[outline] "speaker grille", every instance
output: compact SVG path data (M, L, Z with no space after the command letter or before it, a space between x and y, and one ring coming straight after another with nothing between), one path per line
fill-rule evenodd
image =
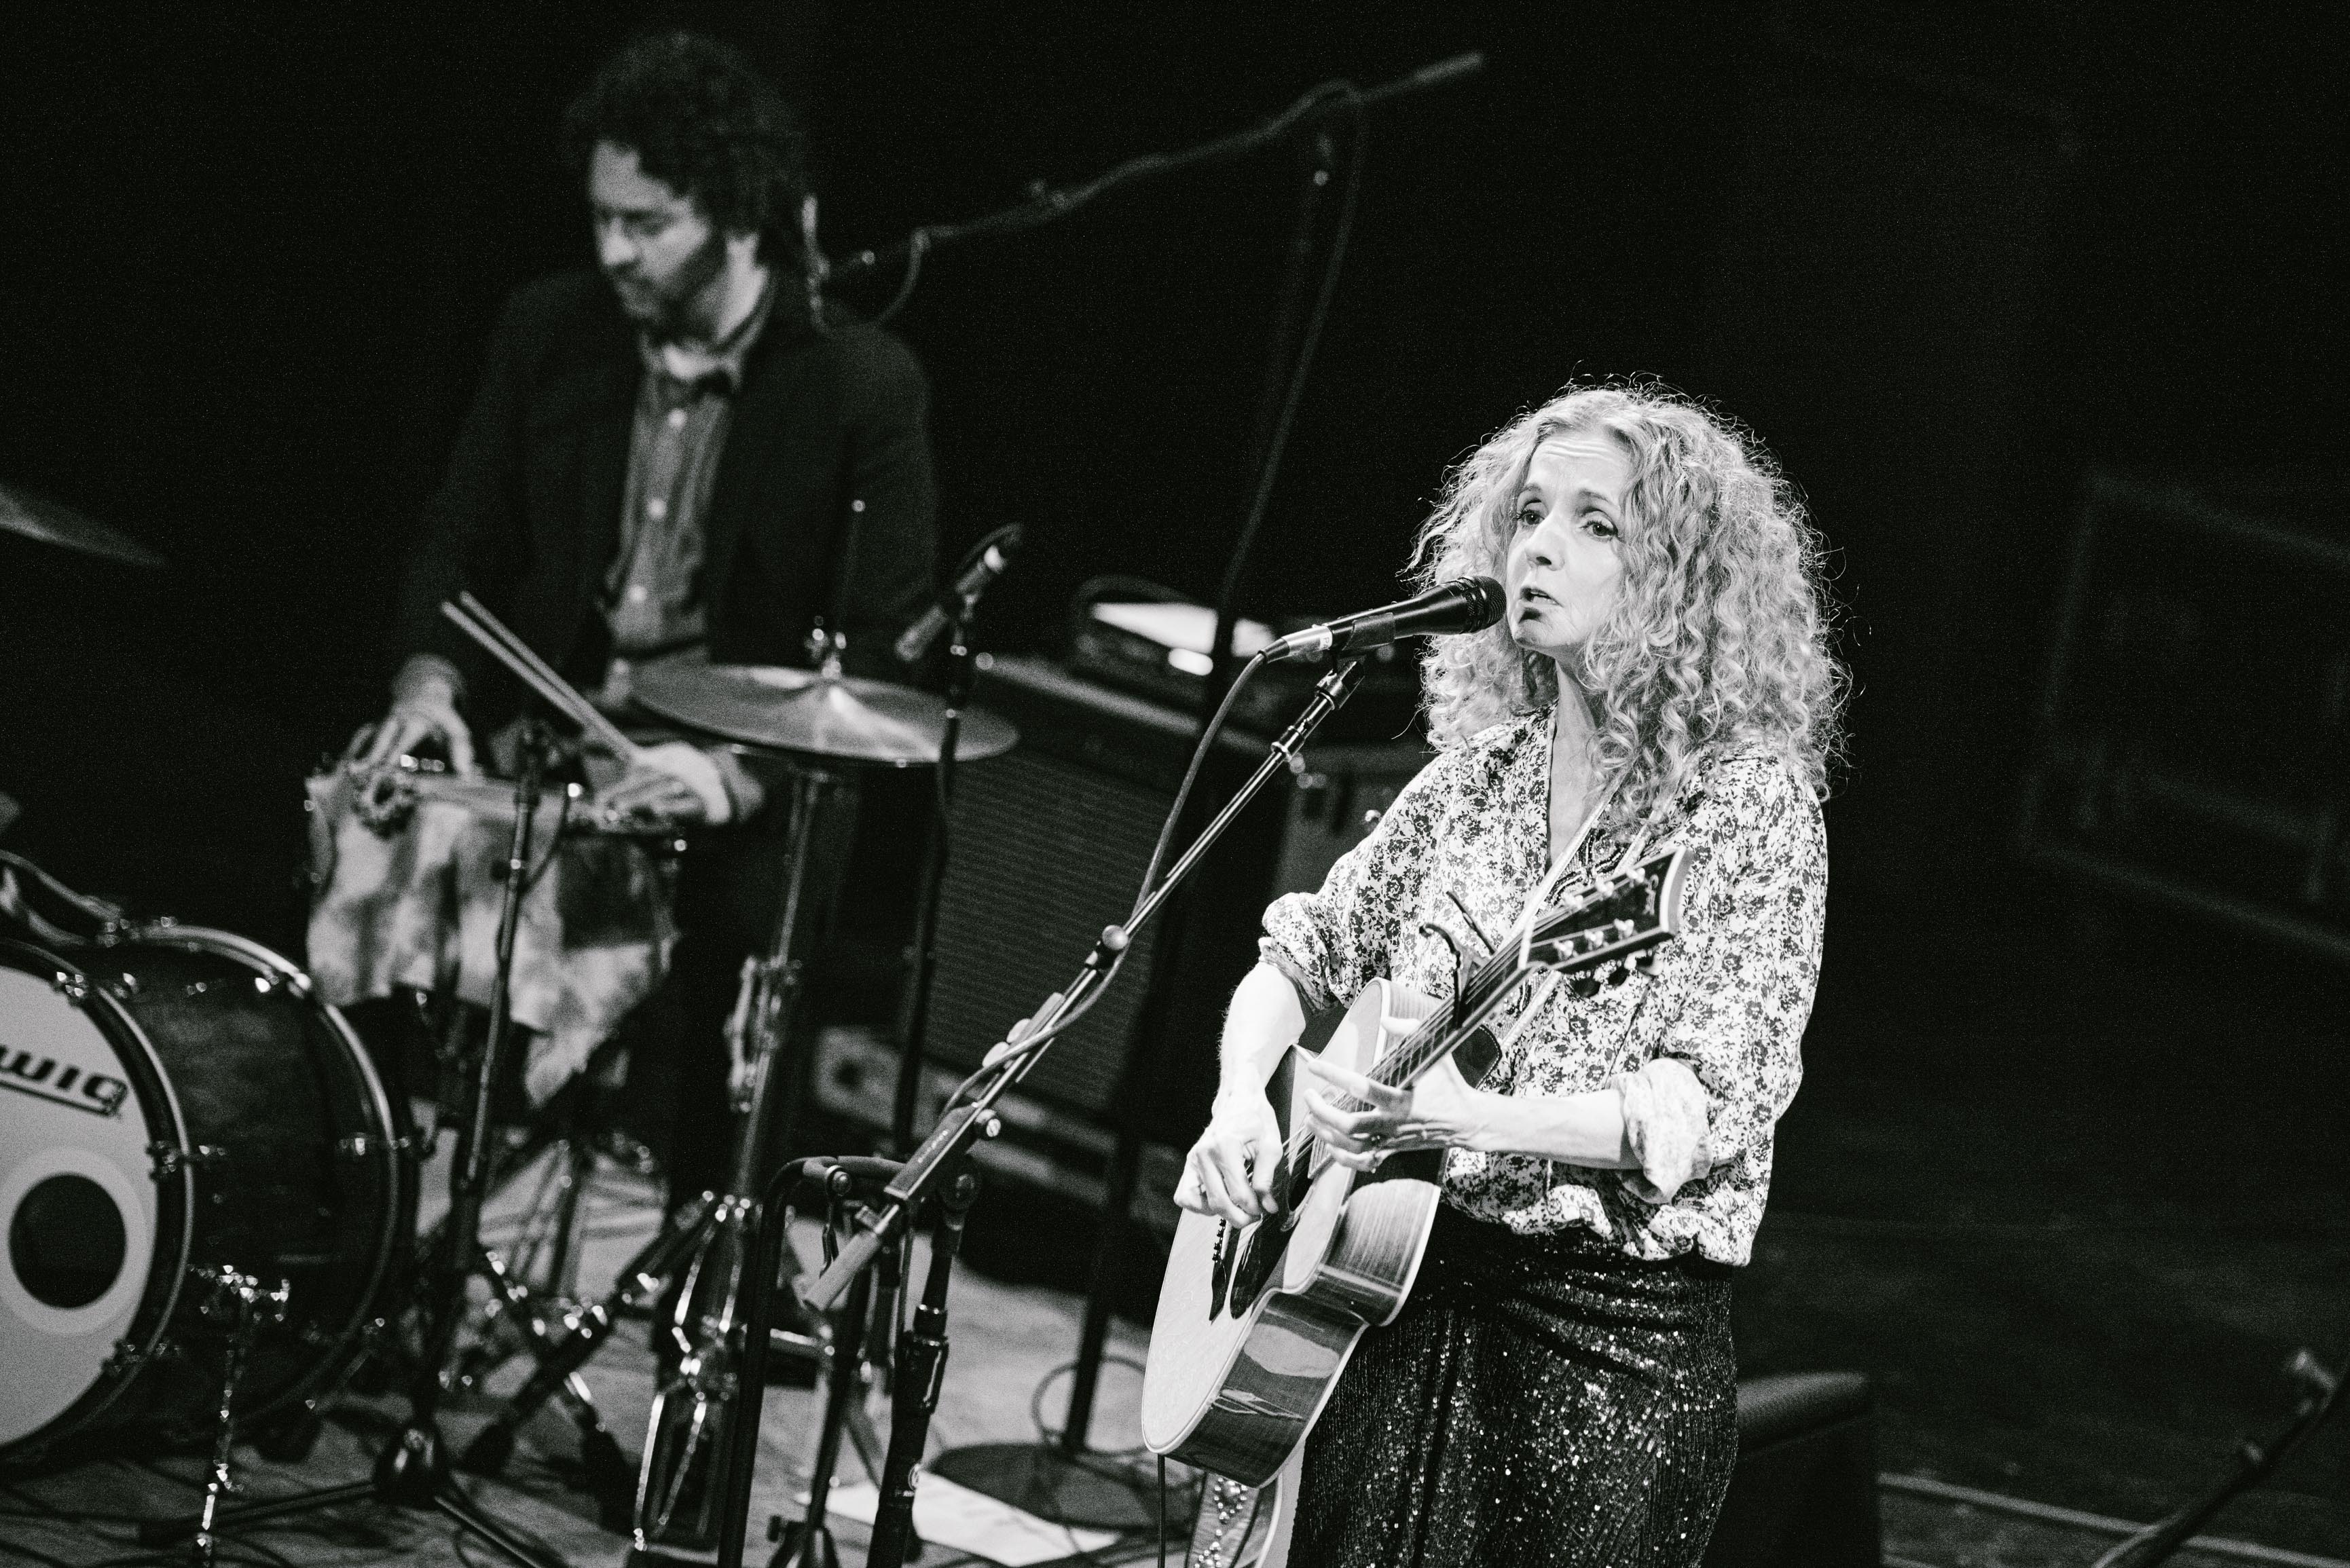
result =
M1024 751L967 769L957 779L951 857L941 893L935 974L926 1054L943 1063L973 1067L1009 1026L1072 979L1105 925L1121 919L1129 910L1171 795L1033 752ZM1151 971L1157 928L1145 927L1114 985L1074 1028L1055 1044L1022 1084L1022 1092L1097 1114L1110 1106L1130 1031Z

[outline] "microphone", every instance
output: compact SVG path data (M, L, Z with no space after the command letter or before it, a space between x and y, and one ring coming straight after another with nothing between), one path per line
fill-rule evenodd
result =
M1262 656L1264 663L1295 658L1317 658L1326 653L1357 651L1382 646L1410 635L1471 633L1494 625L1503 615L1507 597L1500 583L1490 576L1470 576L1448 581L1409 600L1342 618L1288 635L1270 644Z
M1004 571L1022 543L1023 530L1018 524L1005 528L988 542L979 556L920 618L908 627L894 645L895 657L903 664L919 662L951 621L968 616L993 582Z

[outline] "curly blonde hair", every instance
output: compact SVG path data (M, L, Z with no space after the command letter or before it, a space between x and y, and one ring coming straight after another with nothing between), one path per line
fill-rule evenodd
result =
M1732 750L1761 749L1780 756L1817 794L1826 793L1828 767L1840 750L1845 674L1829 648L1831 628L1819 541L1799 496L1751 432L1688 398L1653 383L1574 386L1513 421L1454 467L1419 538L1410 578L1422 587L1468 574L1503 577L1516 500L1536 447L1560 434L1598 430L1616 439L1631 460L1617 604L1581 652L1580 683L1596 697L1597 763L1604 780L1619 785L1602 827L1627 827L1679 796L1705 759ZM1434 639L1422 664L1424 702L1437 743L1451 747L1499 722L1547 707L1558 698L1557 665L1513 641L1507 621L1478 633Z

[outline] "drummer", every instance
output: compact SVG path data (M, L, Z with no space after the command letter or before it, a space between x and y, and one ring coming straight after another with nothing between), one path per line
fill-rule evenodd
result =
M572 683L624 713L631 669L657 657L797 665L829 648L851 672L880 672L891 639L930 597L934 574L933 486L922 372L899 341L816 296L800 224L808 204L802 136L791 110L739 50L709 38L675 31L644 37L608 59L564 118L565 141L585 192L597 265L531 282L508 299L442 485L430 501L401 595L390 711L353 746L364 763L437 745L461 771L523 706L520 688L438 614L441 603L469 588ZM726 1058L721 1040L743 959L764 944L780 869L761 779L731 752L671 740L650 746L599 803L694 826L678 892L679 940L668 984L647 1008L671 1057L673 1127L665 1142L673 1203L724 1183ZM630 1075L633 1103L647 1066L641 1054Z

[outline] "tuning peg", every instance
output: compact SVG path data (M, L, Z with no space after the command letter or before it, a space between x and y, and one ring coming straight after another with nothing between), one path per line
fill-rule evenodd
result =
M1632 971L1629 964L1619 963L1609 968L1604 974L1605 983L1609 986L1620 985L1629 979Z

